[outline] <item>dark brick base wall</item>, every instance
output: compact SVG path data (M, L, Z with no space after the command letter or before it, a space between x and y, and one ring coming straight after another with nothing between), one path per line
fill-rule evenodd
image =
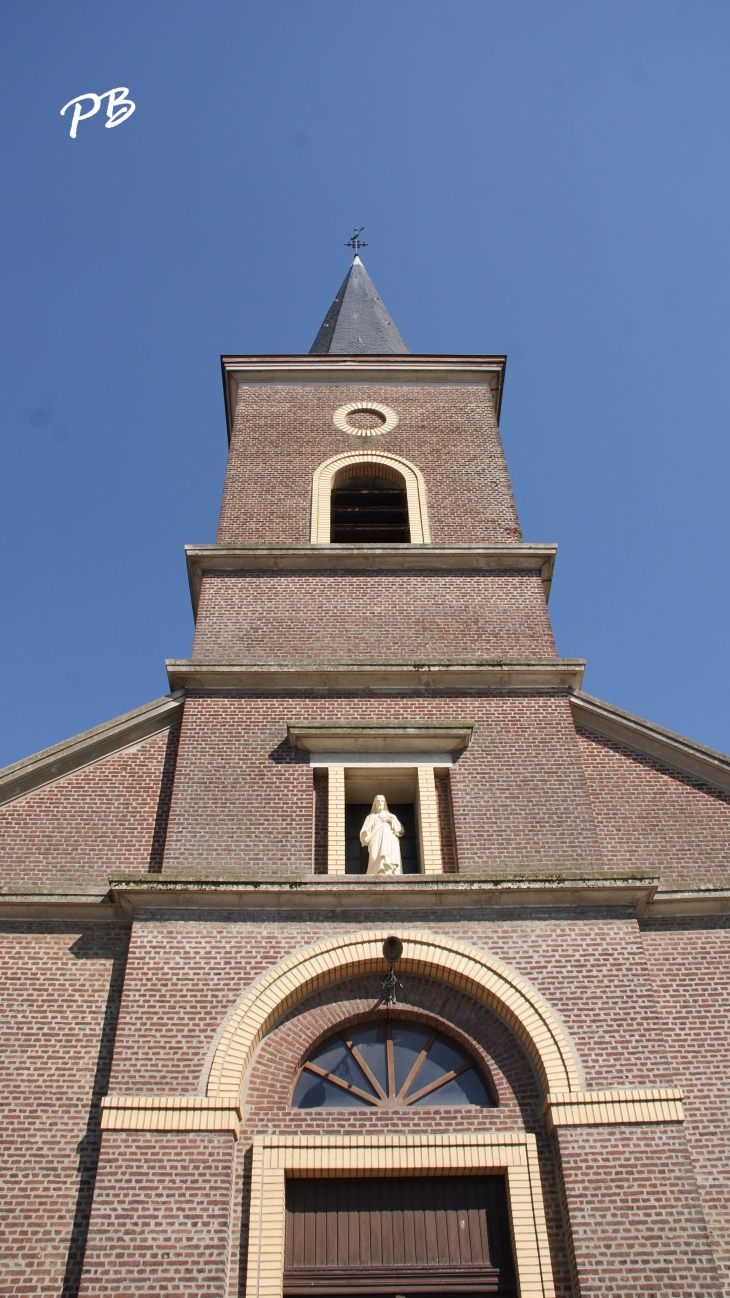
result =
M581 1298L723 1298L702 1212L692 1164L681 1124L630 1126L560 1129L558 1137L562 1174L570 1210L572 1242Z
M226 1295L234 1142L231 1133L165 1133L106 1132L103 1140L80 1298L194 1298L222 1298Z
M730 917L707 918L655 921L644 926L643 940L652 976L670 1061L678 1084L685 1088L686 1135L717 1265L726 1293L730 1294L730 1031Z
M107 1092L129 932L127 926L0 922L0 982L3 1006L0 1021L0 1101L2 1109L2 1139L0 1143L0 1256L3 1294L75 1298L81 1274L99 1151L99 1098Z

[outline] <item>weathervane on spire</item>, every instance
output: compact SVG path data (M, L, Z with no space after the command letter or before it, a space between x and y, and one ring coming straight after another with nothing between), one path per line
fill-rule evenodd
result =
M359 249L362 247L368 247L367 243L361 241L359 237L365 227L355 228L352 238L343 245L354 249L355 255L358 255Z

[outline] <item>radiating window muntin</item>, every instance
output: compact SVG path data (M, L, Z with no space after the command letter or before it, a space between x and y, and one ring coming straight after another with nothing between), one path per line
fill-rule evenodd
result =
M292 1096L292 1107L303 1109L326 1107L385 1108L478 1105L486 1108L494 1103L476 1063L466 1050L445 1034L418 1023L400 1019L389 1020L379 1019L344 1029L325 1040L312 1054L302 1068Z

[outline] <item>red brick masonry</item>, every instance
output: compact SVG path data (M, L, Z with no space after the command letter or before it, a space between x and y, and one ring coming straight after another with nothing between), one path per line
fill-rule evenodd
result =
M555 646L539 574L377 573L295 573L276 575L206 575L203 580L193 655L194 659L260 662L325 659L350 662L423 661L460 657L472 660L491 657L542 658L555 656Z
M475 692L459 696L282 698L235 695L191 697L186 701L163 870L236 870L263 877L278 872L308 875L312 872L313 799L312 776L306 752L291 749L286 739L287 720L466 720L478 723L470 746L454 767L450 778L460 872L524 870L531 873L560 868L598 871L604 867L568 700L560 696L480 695Z
M0 807L0 871L4 886L24 885L50 891L71 887L106 892L110 873L159 870L162 858L177 741L177 729L154 736L125 751L119 752Z
M398 411L399 423L394 432L372 439L372 450L400 455L417 466L425 477L433 542L497 542L522 540L492 401L487 388L362 386L354 393L350 385L259 385L240 388L217 540L221 544L305 543L310 540L310 509L312 474L322 462L341 453L363 451L363 440L335 429L331 418L336 408L358 397L383 403Z

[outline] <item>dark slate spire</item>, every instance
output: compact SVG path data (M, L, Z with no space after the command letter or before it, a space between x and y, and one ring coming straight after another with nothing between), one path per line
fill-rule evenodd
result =
M335 354L348 355L371 354L411 354L376 291L357 253L351 267L323 322L309 354Z

